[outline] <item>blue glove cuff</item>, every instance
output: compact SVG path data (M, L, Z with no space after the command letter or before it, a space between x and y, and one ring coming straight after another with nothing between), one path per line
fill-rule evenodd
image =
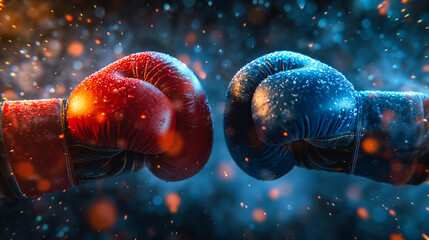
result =
M426 166L421 155L425 150L427 130L424 125L424 108L423 103L427 98L425 94L410 92L363 91L359 92L361 105L361 124L356 131L355 147L352 167L350 173L366 177L381 182L389 183L394 185L413 184L420 184L415 180L423 178L415 175L421 175Z

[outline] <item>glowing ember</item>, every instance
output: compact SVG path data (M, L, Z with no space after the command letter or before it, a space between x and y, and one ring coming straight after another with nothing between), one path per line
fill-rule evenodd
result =
M366 138L362 143L362 149L366 152L371 154L377 152L379 148L379 144L378 144L377 140L376 140L372 138Z
M69 54L75 57L79 57L83 53L84 47L82 43L78 41L74 41L68 46L67 50Z
M266 219L266 212L262 209L258 208L254 210L252 214L254 221L258 222L260 223L265 221Z
M234 175L234 171L232 166L230 164L226 163L220 163L217 169L218 175L221 179L226 180L230 180L232 179Z
M403 234L397 233L392 233L390 236L390 240L405 240L405 238L401 235Z
M369 214L368 210L362 207L361 207L357 209L357 215L361 218L365 220L369 219Z
M173 192L170 193L169 192L165 198L165 203L170 212L173 214L177 213L178 210L181 203L181 199L179 195L177 193Z
M107 199L99 199L89 207L87 214L87 220L89 224L94 230L102 232L110 230L114 226L117 221L118 216L117 209L114 203Z
M280 196L280 194L279 189L274 188L270 190L269 193L269 197L274 200L277 200Z
M68 14L66 14L65 17L66 21L71 22L73 19L72 15Z

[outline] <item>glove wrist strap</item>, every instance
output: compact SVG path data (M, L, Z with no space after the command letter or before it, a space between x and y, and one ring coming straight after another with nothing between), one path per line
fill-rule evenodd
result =
M75 186L76 182L65 135L66 124L65 121L65 100L61 99L47 99L49 100L19 101L5 101L2 107L1 125L2 139L4 149L4 153L9 166L10 175L14 178L22 197L33 197Z
M412 92L365 91L361 91L360 94L362 126L357 128L356 137L361 143L355 143L354 168L353 174L366 177L381 182L385 182L395 185L414 184L418 184L424 176L426 176L424 163L425 159L421 155L426 147L425 141L424 110L423 101L427 98L424 94Z

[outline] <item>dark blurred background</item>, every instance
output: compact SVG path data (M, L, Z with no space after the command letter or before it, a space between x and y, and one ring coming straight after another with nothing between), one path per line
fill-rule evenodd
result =
M147 169L37 198L0 203L0 239L308 239L429 239L429 185L395 187L348 175L295 168L292 172L278 180L270 182L257 181L240 171L231 158L224 142L222 121L225 92L231 78L241 67L255 58L276 50L296 51L320 60L341 71L354 85L357 90L418 91L428 93L429 71L429 3L424 0L384 0L319 1L301 0L284 2L259 0L247 1L119 1L0 0L0 91L4 100L67 97L74 87L91 73L128 54L148 50L167 53L186 63L195 73L206 90L214 117L215 136L212 156L203 170L191 179L175 183L166 183L154 177Z

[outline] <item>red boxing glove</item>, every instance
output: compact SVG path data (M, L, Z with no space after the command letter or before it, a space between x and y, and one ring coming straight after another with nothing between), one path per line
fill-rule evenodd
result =
M85 163L82 157L87 154L114 152L102 166L106 168L118 165L115 161L121 161L119 173L125 168L135 169L144 164L157 176L168 181L182 180L196 174L206 163L210 155L213 135L211 115L206 96L194 74L181 62L167 55L154 52L145 52L128 56L104 68L85 79L72 93L68 101L58 99L27 101L7 101L3 103L1 118L3 154L0 160L0 188L5 195L14 198L25 196L38 196L48 192L53 192L76 185L84 178L81 174L82 167L90 168L95 160L93 155L90 163ZM110 168L108 173L102 176L113 175Z
M188 67L177 59L165 54L154 52L143 52L123 58L109 65L85 79L73 92L69 98L67 118L71 135L74 139L103 146L120 148L148 154L144 156L146 166L158 177L167 181L176 181L185 179L192 176L202 169L209 157L211 150L213 138L212 118L206 95L196 77ZM161 126L164 122L157 120L152 123L147 120L155 116L164 117L166 112L161 111L163 103L160 99L169 99L175 111L176 118L173 144L170 146L169 142L156 140L162 133L154 132L166 128ZM147 91L156 91L162 97L155 97L151 100L141 101L132 100L132 94L127 93L138 84L147 85ZM135 131L149 131L151 135L135 137ZM142 105L149 112L141 114L135 109ZM105 125L98 122L104 118L114 122ZM129 121L131 125L123 125L122 121ZM104 89L110 94L100 94ZM153 147L153 152L145 152ZM143 130L146 128L155 128L152 130ZM91 110L87 110L90 105ZM157 121L161 125L156 125Z

